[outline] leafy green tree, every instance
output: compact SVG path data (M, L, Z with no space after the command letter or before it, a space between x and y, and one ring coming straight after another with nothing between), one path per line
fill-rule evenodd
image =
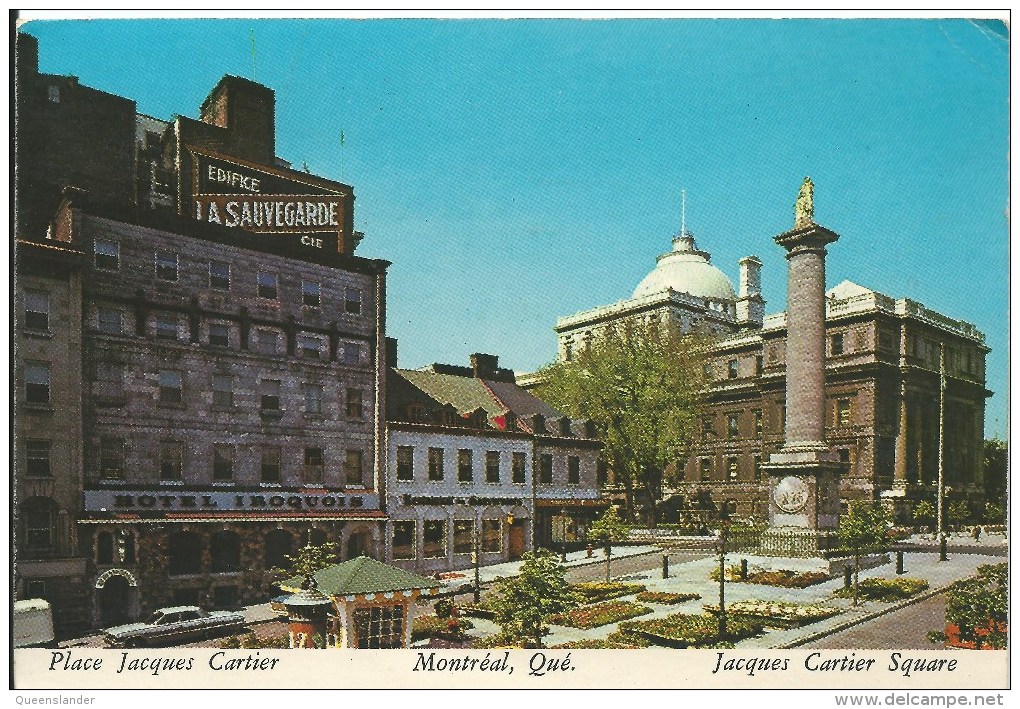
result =
M629 322L592 336L587 345L576 353L571 361L554 363L540 370L539 396L572 417L591 419L600 426L604 447L604 456L617 482L624 487L626 498L625 516L629 521L634 518L635 491L641 491L649 503L650 522L654 523L665 472L669 463L687 458L698 435L699 412L705 386L705 367L708 339L699 335L681 335L674 325Z
M611 579L610 570L610 561L613 543L625 540L629 537L629 529L619 516L615 506L610 506L601 517L600 517L588 528L587 537L589 541L596 542L604 546L606 557L606 582L609 583Z
M959 500L949 505L948 512L948 516L950 521L957 530L961 527L970 519L970 511L969 506L966 500Z
M841 516L837 533L840 542L844 548L851 551L854 559L853 604L857 606L859 597L859 576L860 558L864 553L885 549L885 534L889 524L889 515L881 503L867 502L856 502L850 504L848 512Z
M339 562L339 550L337 544L329 542L317 546L307 545L299 550L296 555L286 555L287 560L291 562L291 568L287 570L277 570L278 574L294 575L309 578L319 571Z
M566 581L564 568L559 564L556 555L547 550L541 549L535 552L526 552L522 557L522 567L518 575L502 581L496 587L488 602L495 612L495 621L501 625L503 635L510 638L534 641L536 647L542 647L543 622L546 616L571 610L580 602L579 597L571 591Z
M1001 440L995 438L984 441L984 462L983 475L985 498L991 500L1005 500L1007 492L1008 444Z
M984 523L994 525L1003 524L1005 520L1005 511L1001 505L991 502L987 502L984 509L983 520Z
M915 505L912 515L914 521L917 526L928 526L934 523L936 515L936 510L934 506L930 501L922 500Z
M1008 618L1009 600L1007 563L979 566L977 576L955 583L948 595L946 607L946 622L958 626L960 640L974 642L977 649L986 646L996 649L1005 649L1008 644L1006 625Z

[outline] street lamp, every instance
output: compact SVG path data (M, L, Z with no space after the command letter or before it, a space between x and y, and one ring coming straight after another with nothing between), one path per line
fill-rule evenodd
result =
M566 544L567 524L567 512L565 508L561 508L561 562L566 562L567 558Z
M725 640L726 632L725 582L726 570L726 545L727 535L730 523L729 511L724 501L720 517L719 560L719 605L718 628L718 637L719 641Z
M480 603L480 528L476 523L475 527L473 556L474 572L474 578L473 601L476 605Z

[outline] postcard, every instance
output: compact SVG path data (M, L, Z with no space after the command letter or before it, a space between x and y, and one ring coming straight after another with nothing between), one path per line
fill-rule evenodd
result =
M103 690L596 689L780 690L794 703L816 701L798 690L823 690L838 705L1001 705L1008 686L1009 31L1005 18L530 15L174 17L29 14L16 20L12 93L15 116L11 688L16 704L117 702Z

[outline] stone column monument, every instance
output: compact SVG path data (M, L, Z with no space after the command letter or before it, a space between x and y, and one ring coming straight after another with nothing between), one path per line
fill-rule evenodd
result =
M815 223L813 219L813 183L806 177L796 203L794 228L775 237L775 241L787 250L788 270L788 294L786 320L786 408L785 441L779 452L772 454L763 469L770 477L769 527L762 539L761 550L765 555L807 557L818 556L833 545L839 518L839 474L844 466L826 443L824 426L825 304L825 247L839 238L837 234Z

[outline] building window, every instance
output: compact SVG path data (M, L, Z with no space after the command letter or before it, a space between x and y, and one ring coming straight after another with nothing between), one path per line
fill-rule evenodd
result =
M346 414L348 418L359 419L363 419L363 397L361 389L351 388L346 389Z
M393 523L392 534L392 558L397 560L415 559L415 521L397 521Z
M260 468L260 481L263 483L279 483L281 479L281 463L282 457L280 447L268 446L261 449Z
M203 543L201 535L195 532L181 531L171 535L168 541L169 551L166 568L170 575L200 574L202 570Z
M728 478L731 482L737 480L738 476L738 457L729 457L727 461Z
M737 438L739 435L739 414L733 413L727 415L727 434L728 438Z
M25 401L30 404L50 404L50 365L46 363L30 362L25 365Z
M47 94L48 100L52 103L60 104L60 90L59 86L53 85L47 85Z
M753 410L755 436L761 437L763 433L763 411L760 409Z
M413 481L413 446L397 446L396 469L397 480L402 481Z
M474 550L474 520L455 520L453 528L454 530L454 536L453 543L454 545L453 554L471 554Z
M27 500L22 507L21 514L23 522L25 546L30 550L29 558L50 552L55 540L55 532L57 508L56 504L52 499L41 497L32 497Z
M580 484L580 459L576 456L569 456L567 461L568 463L568 478L567 482L570 484Z
M737 378L739 373L738 364L738 360L732 359L727 362L727 366L728 378L732 379Z
M177 317L173 315L164 314L156 316L156 335L157 339L177 340L179 335L178 330L178 321Z
M301 335L298 339L299 354L302 358L315 359L317 360L321 358L321 339L312 335Z
M703 458L700 462L700 482L707 482L711 480L712 468L712 460L708 458Z
M210 553L211 571L215 573L224 573L241 571L241 543L240 536L235 532L228 530L221 530L212 536L210 540ZM218 587L215 591L221 591Z
M212 289L229 290L231 278L231 267L228 263L214 260L209 262L209 287Z
M443 449L439 448L428 448L428 480L433 481L440 481L444 478L443 463Z
M265 534L263 561L264 569L289 569L292 563L287 557L292 554L293 536L287 531L283 529L273 529Z
M354 315L360 315L362 311L362 295L360 289L351 287L345 287L345 312Z
M302 281L302 299L303 305L311 307L319 307L321 304L321 286L319 282L307 281Z
M344 462L345 479L347 485L364 486L363 460L363 452L360 450L347 450Z
M222 323L211 323L209 326L209 343L211 346L224 347L229 347L229 325Z
M540 483L547 484L552 484L553 468L553 456L550 454L542 454L540 457Z
M95 393L98 400L104 402L121 399L123 395L124 367L120 364L104 362L97 363Z
M278 276L274 273L259 271L257 277L258 286L257 291L259 297L265 299L276 300L278 297Z
M51 442L46 440L28 440L26 443L26 475L29 477L49 477L51 474Z
M280 380L271 380L267 379L260 382L260 407L263 412L275 412L281 410L281 384Z
M761 376L763 372L764 364L764 359L762 355L757 355L755 358L755 376Z
M303 385L304 403L304 413L318 415L322 413L322 386L315 384L309 384L307 383Z
M519 484L524 484L526 481L526 457L524 452L512 452L512 483Z
M596 470L597 486L602 487L608 483L608 472L607 465L604 459L598 458L596 462Z
M762 478L762 459L760 455L756 455L753 457L754 479L760 481Z
M159 403L181 404L183 397L182 393L183 385L181 371L169 370L161 370L159 373Z
M710 434L714 433L714 420L712 416L707 416L702 418L702 434Z
M703 375L706 380L711 380L713 377L713 371L711 363L704 363L703 366Z
M99 474L101 479L108 480L119 480L124 478L124 439L112 437L102 437L100 441L99 462Z
M473 457L472 450L468 449L462 449L458 451L458 482L471 482L473 479Z
M96 268L106 270L119 270L119 243L105 240L96 240L94 248L95 260L95 264Z
M279 333L275 331L266 329L256 329L256 349L260 354L273 355L279 353Z
M846 448L839 448L838 453L840 462L845 463L849 463L851 459L850 456L850 450Z
M212 380L213 400L212 402L214 407L233 407L233 377L229 375L213 375Z
M233 446L225 444L214 444L213 449L213 482L231 481L233 478Z
M498 553L502 551L502 540L501 519L493 520L482 520L482 538L481 542L482 552L491 553Z
M304 483L322 484L324 468L324 462L323 449L318 447L304 448Z
M441 558L446 556L446 520L424 520L423 547L423 558Z
M361 359L361 344L348 342L343 344L343 363L349 365L358 365Z
M835 333L830 336L830 355L835 356L842 355L844 351L844 337L843 333Z
M486 483L499 483L500 479L500 455L499 451L487 451L486 456Z
M356 647L360 649L388 649L399 648L403 647L404 629L404 607L400 605L357 609L354 613L354 624L356 643Z
M836 424L840 427L845 427L850 425L851 421L851 402L849 398L842 398L837 400L836 405Z
M24 310L24 324L27 329L45 331L49 331L49 315L50 307L49 294L44 292L34 291L25 291L23 296Z
M183 476L183 447L181 441L162 441L160 449L160 479L166 481L174 481L181 480Z
M157 251L155 257L155 274L157 279L167 281L178 281L178 256L176 253Z
M117 309L100 307L98 310L98 331L107 334L116 334L118 335L123 333L123 312Z

